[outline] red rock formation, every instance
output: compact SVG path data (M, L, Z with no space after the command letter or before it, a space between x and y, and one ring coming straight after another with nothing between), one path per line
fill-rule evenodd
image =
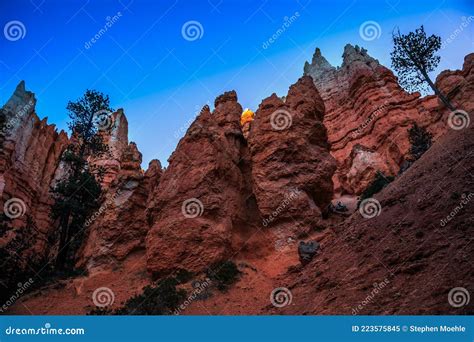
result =
M363 218L358 211L346 220L322 232L314 232L307 238L321 243L321 252L303 268L298 261L297 246L291 246L262 258L246 259L241 279L225 293L214 292L207 300L193 301L181 314L219 315L226 314L287 314L300 315L355 314L359 315L453 314L463 315L472 313L474 309L472 299L467 305L456 307L450 305L449 294L453 288L464 287L470 291L474 270L472 262L474 247L469 231L473 224L474 191L470 188L474 171L474 126L458 131L450 130L404 173L375 197L380 203L379 215L372 218ZM126 299L127 291L135 294L137 283L142 285L143 279L131 278L121 270L106 277L97 277L84 285L82 292L74 292L72 284L46 289L22 300L35 314L78 314L90 309L90 298L93 290L107 283L121 300ZM286 287L291 293L291 301L281 307L275 307L270 300L272 289ZM31 314L19 303L9 312L15 314Z
M136 145L132 142L125 149L122 154L119 166L120 168L116 176L108 186L101 207L87 220L87 238L84 243L82 250L78 253L80 258L76 266L86 268L89 272L111 268L121 264L132 252L144 250L145 245L144 241L149 228L146 218L145 209L151 189L159 182L162 171L159 161L155 160L151 161L147 172L144 174L140 166L141 162L141 153L137 150Z
M59 161L61 155L68 143L67 135L62 131L58 133L53 125L48 125L46 119L40 120L35 112L36 99L33 93L25 90L25 85L23 80L17 87L14 93L2 110L5 116L4 126L1 133L0 176L0 206L2 210L1 223L2 229L0 241L0 250L2 254L2 283L7 278L4 284L10 279L14 279L12 271L17 275L27 277L35 266L47 259L47 255L52 247L49 239L54 233L54 225L49 215L52 199L49 191L54 182L62 173Z
M474 52L465 57L462 70L451 71L449 70L444 71L436 78L436 84L448 97L453 103L457 109L465 111L470 115L470 119L473 120L472 116L474 112L474 102L472 94L474 93Z
M24 82L21 81L12 97L3 108L6 120L1 134L2 152L0 159L0 203L3 209L9 199L19 199L19 208L24 210L24 214L12 220L4 214L2 218L2 237L0 241L3 274L18 268L25 276L47 266L48 261L54 258L56 245L57 225L50 219L50 211L53 200L50 190L54 183L64 175L63 165L60 161L61 154L70 142L64 132L57 133L53 125L46 125L46 119L40 121L34 111L36 100L33 93L25 91ZM78 267L84 267L89 270L121 261L132 252L144 248L144 239L148 230L145 211L149 190L159 182L161 167L158 161L151 162L148 172L144 174L141 168L141 154L134 143L128 143L128 122L122 110L113 113L113 123L111 131L104 135L104 141L109 147L108 153L100 158L89 161L93 167L103 167L105 175L102 185L105 192L102 207L88 220L87 237L78 256Z
M252 162L252 180L258 207L264 219L264 225L273 225L279 221L286 222L285 230L289 232L305 233L317 226L322 211L325 211L333 195L333 185L331 179L336 167L334 159L330 156L325 127L321 124L324 116L324 105L310 77L305 76L291 86L284 102L274 94L261 102L252 124L249 139L249 144ZM278 210L284 204L284 210Z
M133 252L143 250L145 246L145 238L149 228L145 212L149 195L158 184L162 173L161 165L158 160L151 161L145 174L141 168L142 156L134 142L128 142L128 123L123 110L119 109L111 115L110 129L102 132L104 143L108 146L108 150L103 156L89 161L92 166L96 168L101 167L104 171L104 177L101 184L104 195L101 207L87 220L87 237L78 256L77 267L87 269L89 273L110 268L118 265Z
M329 154L326 133L321 121L324 115L324 106L310 78L305 76L290 88L285 104L274 95L263 101L258 110L250 131L248 150L238 122L243 108L238 104L235 92L226 93L216 99L214 113L205 107L179 144L149 206L150 219L154 224L147 237L147 261L149 272L161 274L180 268L195 272L203 270L214 262L230 256L243 247L234 241L244 241L238 237L251 227L262 228L262 218L269 217L292 191L298 191L298 196L292 199L277 221L287 222L286 230L300 233L307 232L314 227L332 197L332 186L331 177L336 164ZM292 121L291 127L281 131L279 119ZM186 212L187 204L197 211L196 216ZM282 113L282 118L272 116L273 112Z
M301 272L288 272L277 281L278 285L291 288L293 304L280 309L268 305L264 313L295 314L355 314L359 315L452 314L462 315L472 313L474 309L474 302L466 302L458 307L450 304L449 293L454 288L461 287L471 291L474 268L472 261L474 250L470 230L473 224L474 192L472 186L474 170L474 126L457 131L451 129L433 145L427 152L404 173L375 197L381 205L370 218L365 218L357 211L349 219L334 227L323 241L323 253L317 257Z
M9 295L8 290L15 291L17 282L25 282L31 275L35 282L40 282L50 261L54 259L57 239L57 225L51 221L49 214L53 200L49 190L55 182L65 174L59 157L70 142L64 132L58 134L54 127L46 124L46 119L40 121L34 112L35 94L25 91L23 81L3 109L6 114L6 121L1 133L0 180L0 201L1 207L9 198L20 198L25 205L25 213L13 221L2 213L0 242L2 286L11 287L6 291L2 290L2 295ZM151 162L148 170L145 174L141 168L141 154L134 143L128 143L128 126L123 110L113 113L114 123L110 132L104 135L104 141L109 147L109 152L101 158L89 161L93 167L104 167L105 175L102 185L104 192L102 206L88 221L86 238L78 256L77 267L89 271L87 277L77 277L72 284L66 281L64 307L54 306L65 312L72 309L65 298L85 295L83 291L94 290L105 278L115 283L117 274L121 274L120 285L124 287L122 292L116 289L118 296L129 297L132 286L124 284L131 282L139 288L149 282L140 274L145 267L144 252L144 241L148 228L145 212L149 190L157 186L161 175L161 165L155 160ZM51 308L51 303L44 303L44 310ZM112 268L118 273L111 272Z
M103 189L108 189L110 185L116 178L121 169L121 162L123 154L127 150L128 144L128 122L122 108L118 110L110 115L110 127L106 130L99 132L102 134L103 142L108 146L108 151L102 156L89 161L93 167L101 167L104 171L104 176L101 185ZM131 168L140 170L141 155L134 160L138 161L138 165L135 165ZM136 153L140 153L137 150Z
M110 286L120 301L126 300L151 281L150 273L158 277L180 269L199 273L216 261L229 258L236 260L243 272L241 280L224 295L216 294L206 302L192 303L186 313L212 314L247 313L351 313L369 294L374 282L388 281L383 293L357 313L460 313L447 303L446 296L451 286L467 286L474 271L469 263L473 252L466 230L472 223L468 205L440 229L440 223L461 200L470 196L465 187L472 183L472 128L458 131L448 129L447 115L434 96L422 98L417 94L408 94L399 87L393 74L362 50L347 46L342 67L336 70L317 52L312 64L305 65L305 72L315 77L315 86L310 78L304 77L291 87L285 101L272 95L260 104L247 141L243 138L239 123L241 111L235 92L225 93L216 99L213 114L206 106L179 143L164 172L155 160L144 174L140 167L141 156L134 143L128 143L125 115L120 110L113 115L118 126L105 138L111 148L110 154L90 163L105 167L103 210L91 218L87 238L79 253L78 266L88 269L89 274L38 292L21 299L37 313L84 313L92 308L91 295L97 287ZM0 194L3 202L16 194L27 202L27 217L46 229L51 199L46 191L62 172L59 157L68 141L64 133L58 134L28 110L28 118L2 142ZM336 167L329 149L339 165L334 180L340 192L357 193L364 188L376 169L395 174L408 149L407 130L413 122L428 128L439 140L424 156L376 197L381 202L382 214L372 219L361 218L358 212L342 223L317 232L310 228L322 227L321 214L333 195L331 177ZM436 81L456 105L472 114L473 70L474 55L468 55L462 71L443 72ZM23 260L33 260L46 254L48 244L40 239L50 234L25 231L26 217L2 223L2 247L13 239L23 247L19 250ZM287 237L304 233L321 244L320 252L304 267L299 265L296 245L287 244L277 251L273 248L275 229ZM293 305L280 309L273 307L268 300L271 290L282 285L292 290ZM7 107L10 118L22 112L23 104L35 98L20 85ZM38 155L42 155L39 175L28 167ZM11 259L9 271L17 267L22 271L27 265ZM24 306L15 305L11 313L26 313ZM331 216L324 225L339 222ZM447 129L448 135L438 138Z
M228 92L216 99L213 113L205 106L169 159L169 166L164 173L149 205L149 220L153 224L146 241L148 270L154 274L163 274L181 268L194 272L203 270L214 262L232 256L231 239L234 226L242 214L242 195L240 191L244 186L244 179L239 168L240 150L242 142L239 121L242 109L234 92Z
M338 162L338 166L334 181L338 193L359 194L373 178L378 169L386 174L396 175L408 154L409 146L407 131L415 121L419 126L427 128L433 135L435 139L447 130L446 121L448 113L440 104L436 97L432 96L421 98L419 93L409 94L401 88L392 72L367 54L367 50L347 45L344 50L342 67L333 68L322 55L319 49L316 50L311 64L306 63L303 74L312 76L326 107L324 123L327 129L332 154Z

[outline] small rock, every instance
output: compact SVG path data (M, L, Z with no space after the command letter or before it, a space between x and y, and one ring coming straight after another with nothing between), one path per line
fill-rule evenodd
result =
M305 265L309 263L317 253L317 252L320 248L320 244L318 242L314 241L304 242L305 241L300 241L298 248L298 253L300 261L303 265Z

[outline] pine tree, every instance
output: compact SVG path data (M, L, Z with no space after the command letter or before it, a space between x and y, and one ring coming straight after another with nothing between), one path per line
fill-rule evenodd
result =
M438 65L441 57L435 54L441 47L441 38L435 35L427 36L423 26L405 35L401 34L399 30L392 35L394 45L394 49L391 53L392 66L398 73L401 85L410 91L424 91L428 85L451 112L456 110L448 99L436 86L429 76L429 72L432 72Z
M67 148L62 157L62 161L65 165L67 170L67 176L55 185L52 191L56 199L52 209L52 217L59 221L59 239L58 252L56 260L56 269L64 271L73 270L75 253L80 246L84 235L84 229L86 220L100 205L101 188L99 182L101 176L100 172L92 172L87 161L91 157L98 157L107 151L107 147L103 142L99 129L104 128L111 128L103 123L112 120L109 96L93 90L87 90L83 96L75 102L69 102L67 108L70 121L68 125L72 133L72 142Z

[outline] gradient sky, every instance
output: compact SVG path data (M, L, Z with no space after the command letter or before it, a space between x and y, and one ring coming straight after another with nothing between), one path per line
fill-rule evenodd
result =
M255 109L262 99L272 94L285 95L289 86L301 76L304 62L310 60L316 46L320 47L323 54L334 65L340 65L343 48L346 43L357 44L364 47L384 65L390 66L391 32L397 25L403 33L424 24L427 32L440 35L444 42L452 34L455 38L443 46L441 63L434 75L445 69L460 69L466 54L474 51L474 16L474 0L468 0L393 0L369 1L263 0L188 0L105 0L101 1L83 0L0 0L0 106L6 102L20 80L25 80L27 89L37 93L37 115L66 130L67 114L65 108L68 101L78 99L88 87L109 94L113 109L123 107L129 122L129 139L136 142L142 154L145 169L150 159L157 158L164 164L204 103L212 106L215 97L227 90L236 90L242 106ZM8 40L3 28L13 20L21 21L25 29L25 37L14 41ZM380 27L380 37L365 41L358 30L366 21L375 21ZM183 37L182 28L188 21L196 21L203 27L199 39L190 41ZM107 17L117 16L121 14L100 38L88 48L84 45L106 25ZM292 15L292 23L273 43L263 46ZM469 25L457 33L464 19Z

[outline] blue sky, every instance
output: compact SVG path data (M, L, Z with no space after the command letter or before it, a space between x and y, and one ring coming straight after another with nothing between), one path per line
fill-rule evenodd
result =
M284 95L290 85L301 76L304 62L311 59L316 45L333 65L339 65L345 43L362 45L384 65L390 66L391 32L396 25L404 33L424 24L427 31L441 36L444 42L450 35L455 37L441 50L442 61L436 73L445 69L459 69L466 54L474 51L474 16L474 2L470 0L422 0L418 1L394 0L367 1L358 0L332 1L300 0L296 1L218 0L105 0L101 1L83 0L1 0L0 5L0 85L0 104L5 103L20 80L25 80L27 88L37 94L37 115L66 130L67 114L65 108L68 101L78 99L88 87L109 94L114 108L123 107L128 118L130 140L136 142L143 155L145 169L150 159L157 158L164 164L204 103L212 105L215 97L227 90L236 89L242 107L256 108L262 99L272 94ZM380 27L380 37L365 41L358 30L366 21L375 21ZM24 38L8 40L4 28L12 21L21 21ZM292 21L273 43L265 44L283 25L286 19ZM183 34L183 25L197 26L198 36ZM459 34L463 20L469 24ZM100 31L115 17L104 33ZM99 37L94 43L90 41L97 33Z

